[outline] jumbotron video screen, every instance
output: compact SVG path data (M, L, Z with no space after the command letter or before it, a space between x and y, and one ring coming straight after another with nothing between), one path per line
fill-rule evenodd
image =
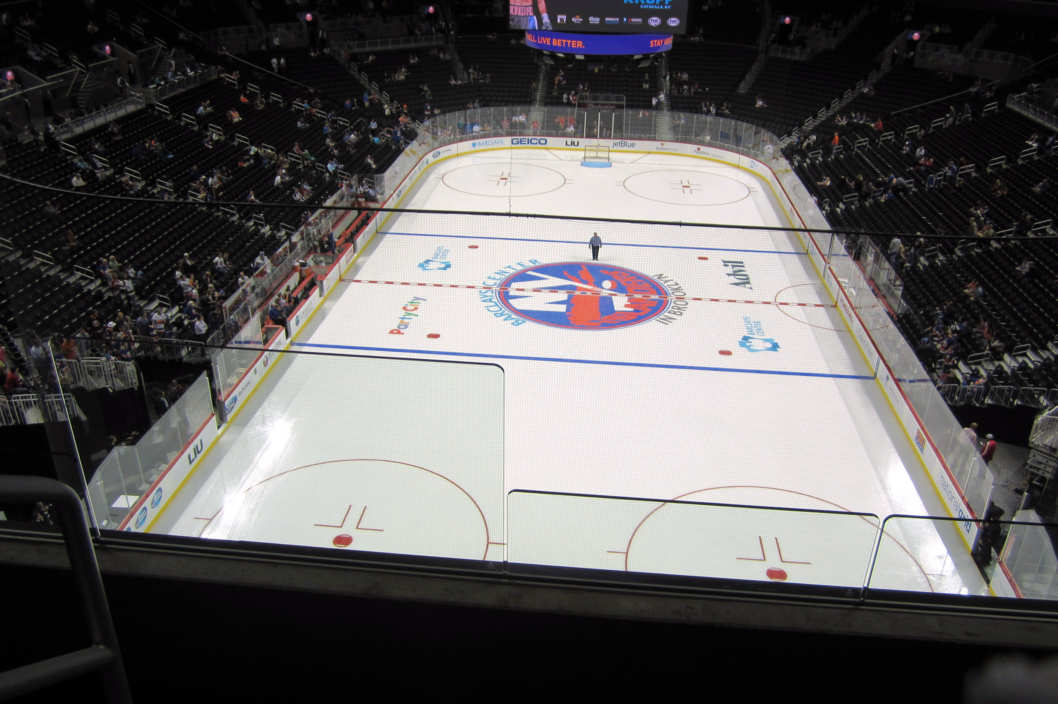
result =
M583 33L685 33L686 27L688 0L509 0L509 25L511 29Z

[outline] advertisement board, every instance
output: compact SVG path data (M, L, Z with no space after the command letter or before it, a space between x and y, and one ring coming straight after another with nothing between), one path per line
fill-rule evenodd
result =
M538 31L528 31L525 35L525 44L531 48L562 53L589 55L641 55L669 51L672 47L673 35L638 34L630 35L599 35Z
M683 34L687 31L688 0L508 0L509 27L514 30L623 34L654 33L661 31Z

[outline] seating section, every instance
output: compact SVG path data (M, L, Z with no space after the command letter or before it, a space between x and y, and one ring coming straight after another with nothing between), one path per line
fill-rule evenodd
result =
M93 332L115 319L128 331L161 309L165 335L190 335L192 320L201 312L213 330L224 323L218 304L263 252L272 253L312 210L348 180L365 182L388 167L415 136L414 120L471 106L528 104L541 95L547 105L567 104L571 93L622 94L629 109L649 109L666 86L668 107L679 111L724 113L786 136L880 66L882 49L901 32L917 28L930 32L930 41L962 48L974 41L1036 57L1052 46L1046 32L1000 16L992 34L981 33L986 15L930 16L928 7L911 18L881 5L835 49L801 61L771 55L746 95L736 90L758 57L757 39L766 21L752 3L708 2L695 9L696 28L663 57L572 58L550 55L546 61L481 6L464 23L470 29L442 45L362 52L345 43L322 52L265 46L242 62L219 57L225 77L168 97L162 106L140 110L59 144L53 138L5 145L6 173L38 183L116 197L108 201L47 192L0 180L10 222L1 256L0 323L10 334ZM939 383L1012 383L1054 388L1058 342L1058 255L1047 238L1058 212L1052 183L1058 162L1054 135L1004 107L992 86L965 76L940 75L913 68L913 57L901 56L889 73L810 134L801 134L784 151L834 227L873 239L902 276L907 309L898 321ZM163 17L127 0L78 7L51 22L27 4L16 28L4 27L6 59L49 72L92 54L97 38L110 38L136 49L152 35L185 40ZM378 12L326 1L315 8L322 16L385 25L404 37L425 36L442 25L414 17L415 3L390 2ZM202 0L182 0L162 11L193 29L242 23L244 7ZM818 15L801 16L807 35L839 31L859 8L830 2ZM262 0L246 6L267 25L296 22L302 5ZM194 272L205 299L194 306L177 270ZM1052 77L1039 68L1023 81L1032 91ZM169 206L165 199L200 200L201 207ZM161 200L147 204L120 199L134 194ZM221 252L228 258L223 268L208 265ZM290 206L253 208L254 200Z
M1058 388L1058 377L1053 376L1058 330L1058 255L1051 240L1033 240L1031 236L1053 236L1052 222L1058 215L1058 204L1048 195L1058 162L1055 135L1046 133L1035 123L991 103L976 100L969 112L942 104L906 115L899 127L927 127L922 133L896 138L892 132L879 134L864 124L841 128L841 150L792 147L786 153L835 228L852 232L909 234L903 241L880 235L874 238L903 279L905 300L911 306L900 322L939 383L985 383ZM1008 356L1017 350L1026 355L1019 363ZM997 235L1001 238L982 241L964 238ZM968 358L982 362L977 368L966 365ZM943 121L932 123L938 113Z
M184 297L174 275L184 257L196 261L198 271L209 271L207 263L223 251L230 269L210 272L209 282L219 300L235 289L238 273L247 271L261 251L272 252L314 206L339 189L339 174L370 174L386 168L402 148L394 133L414 139L414 131L387 117L377 101L345 107L326 101L334 110L327 113L320 96L263 75L253 75L257 82L217 80L168 100L167 114L152 107L77 137L61 149L12 144L7 150L9 174L48 185L70 188L75 174L84 180L83 190L108 195L210 200L287 202L292 208L221 210L216 207L191 208L53 195L2 181L17 227L8 232L13 246L25 253L40 252L52 266L100 275L92 296L80 296L81 279L73 284L27 269L19 277L8 277L5 322L14 327L64 333L86 327L88 308L122 310L134 317L140 304L161 295L177 303ZM126 277L105 275L111 260L134 269L133 293L118 289ZM191 321L179 314L169 321L179 330ZM209 310L212 325L222 322L215 310Z
M458 93L445 90L455 71L450 54L443 47L433 47L429 49L398 50L357 56L356 68L363 72L387 94L402 106L406 106L410 115L424 116L427 104L443 111L465 108Z
M699 3L689 3L690 7L688 27L689 35L707 41L751 45L755 44L761 29L760 4L753 2L742 2L738 0L707 0Z
M523 40L524 34L511 33L476 36L460 36L456 42L456 50L465 68L473 68L480 79L452 88L456 93L450 104L464 108L469 102L481 105L522 105L532 103L535 98L535 85L538 75L537 52L526 46Z
M562 59L556 56L556 63L547 74L549 83L545 91L545 103L552 105L566 104L563 94L573 93L581 97L584 93L621 95L625 97L626 106L631 109L654 108L654 99L663 90L658 84L657 69L654 65L640 66L641 60L625 57L588 58L584 60L576 60L569 57Z
M668 56L668 66L671 79L669 97L671 109L690 112L708 112L710 102L717 109L735 99L735 91L757 57L758 52L755 46L749 45L744 46L689 40L677 40Z

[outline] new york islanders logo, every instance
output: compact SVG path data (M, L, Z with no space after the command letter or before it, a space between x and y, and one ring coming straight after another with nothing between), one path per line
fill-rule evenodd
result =
M497 298L498 302L511 313L528 321L555 327L589 330L621 328L645 322L663 313L669 305L669 292L660 282L643 274L621 267L591 262L567 262L535 265L515 272L500 283Z

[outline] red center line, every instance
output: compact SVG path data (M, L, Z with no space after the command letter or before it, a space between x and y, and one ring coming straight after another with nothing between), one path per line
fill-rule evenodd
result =
M549 288L499 287L474 285L419 282L401 282L357 279L351 279L350 282L355 283L385 285L445 287L503 292L532 292L603 296L619 296L628 294L606 291L587 291ZM628 295L632 298L659 300L673 300L707 302L806 307L825 308L833 308L833 304L793 302L762 300L751 300L725 299L710 297L672 296L648 294Z

